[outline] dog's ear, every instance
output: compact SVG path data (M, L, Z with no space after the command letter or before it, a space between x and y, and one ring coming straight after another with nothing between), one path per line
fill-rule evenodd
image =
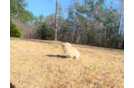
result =
M66 45L62 44L62 48L63 47Z

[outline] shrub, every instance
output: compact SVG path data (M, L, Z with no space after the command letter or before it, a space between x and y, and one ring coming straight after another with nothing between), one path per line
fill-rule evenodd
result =
M17 28L15 24L12 23L12 21L10 21L10 37L21 37L21 33L20 32Z

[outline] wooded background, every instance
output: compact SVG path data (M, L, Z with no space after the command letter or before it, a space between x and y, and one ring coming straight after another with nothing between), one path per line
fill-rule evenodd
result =
M119 4L118 6L114 4L114 2L107 6L104 0L82 0L82 3L76 0L73 0L73 3L69 5L66 9L62 5L58 4L58 10L57 14L58 17L57 36L57 40L65 42L75 43L77 44L90 45L103 47L114 48L124 49L124 0L118 0ZM48 16L44 17L42 13L39 17L35 16L31 11L25 10L25 7L29 5L23 0L10 0L10 36L13 37L29 38L33 39L37 39L54 40L56 31L55 32L56 19L55 21L56 15L56 14L51 14ZM65 13L65 10L69 17L65 18L64 18L63 14Z

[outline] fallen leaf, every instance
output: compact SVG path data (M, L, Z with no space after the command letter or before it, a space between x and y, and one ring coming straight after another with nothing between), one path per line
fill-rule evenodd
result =
M114 84L112 84L108 85L112 88L113 88Z
M64 85L62 83L59 88L60 88Z
M111 74L113 72L108 72L106 73Z
M94 76L97 76L99 74L94 74Z

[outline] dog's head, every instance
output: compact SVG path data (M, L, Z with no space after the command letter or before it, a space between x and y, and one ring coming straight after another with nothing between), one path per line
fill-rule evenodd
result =
M67 43L63 43L62 46L65 50L68 50L72 48L72 45L70 43L66 42Z

